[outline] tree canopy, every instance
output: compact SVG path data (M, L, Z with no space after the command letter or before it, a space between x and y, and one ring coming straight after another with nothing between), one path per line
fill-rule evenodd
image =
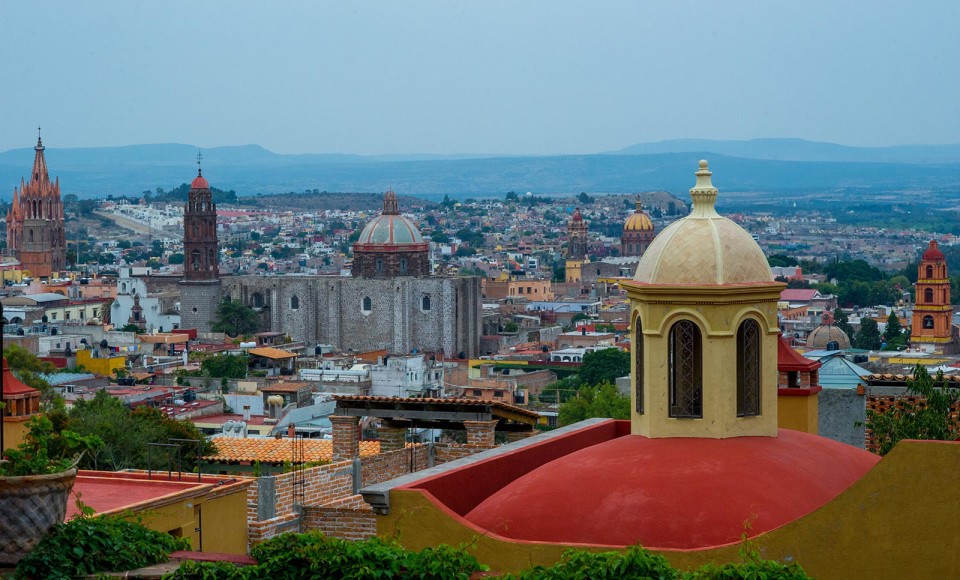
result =
M629 375L630 354L614 347L586 353L578 373L581 382L586 385L596 385L606 382L613 383L617 378Z
M630 419L630 397L621 394L614 385L609 382L604 382L594 386L585 386L580 388L576 397L571 398L560 405L558 418L561 425L567 425L590 418L598 417L603 418Z
M201 362L201 370L204 375L216 378L242 378L246 377L249 361L249 356L245 354L237 355L221 354L209 357Z
M58 409L51 412L50 417L57 431L68 430L83 435L97 435L103 440L104 446L95 452L86 454L81 461L80 467L115 471L123 469L147 467L148 443L168 443L170 438L199 440L204 443L201 450L203 454L211 454L216 449L190 421L171 419L159 410L148 406L140 406L131 410L122 402L103 390L99 390L92 400L78 400L70 410ZM183 469L192 469L196 462L196 446L188 443L182 445ZM167 467L167 451L158 448L153 450L153 468ZM172 461L176 465L176 454Z
M211 328L215 332L222 332L232 336L246 335L256 333L259 329L259 323L256 312L251 308L238 300L224 300L218 306L215 316L215 321Z
M879 350L881 346L881 336L877 322L871 318L863 317L860 322L860 329L857 333L853 341L853 347L868 350Z
M908 382L908 394L922 399L922 401L912 401L908 398L902 398L883 414L868 408L866 426L873 434L875 446L874 451L881 455L885 455L900 441L906 439L931 440L956 440L960 435L960 425L953 413L957 410L960 391L955 385L945 379L942 372L938 372L936 377L931 377L924 367L917 365L913 372L913 377Z

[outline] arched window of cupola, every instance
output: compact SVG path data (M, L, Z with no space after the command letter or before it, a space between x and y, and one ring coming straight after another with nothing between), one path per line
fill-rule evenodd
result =
M644 383L644 341L641 320L638 316L634 322L634 338L631 348L634 352L635 358L635 367L634 371L635 381L635 407L636 413L642 415L644 412L644 399L643 395Z
M930 279L933 278L934 274L934 270L932 265L927 265L926 268L926 278Z
M703 418L702 386L702 338L700 330L696 324L689 320L680 320L672 326L669 336L668 362L669 366L669 416L673 418Z
M926 288L924 291L924 303L929 304L934 301L934 292L932 288Z
M401 273L406 273L408 269L408 262L406 258L401 258L399 261L399 269Z
M760 415L761 374L761 331L760 326L754 319L747 319L739 326L737 337L737 416L742 417Z

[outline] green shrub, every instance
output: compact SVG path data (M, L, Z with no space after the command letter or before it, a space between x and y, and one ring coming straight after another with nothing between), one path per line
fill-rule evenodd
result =
M150 530L137 521L130 521L120 516L99 516L95 517L79 517L56 526L46 535L32 552L17 565L15 578L50 579L66 579L103 572L132 570L165 561L170 553L177 550L191 549L187 538L175 538L166 533Z
M507 575L503 578L521 580L550 580L583 579L597 580L612 579L620 580L635 579L675 579L680 577L678 573L662 555L656 554L635 545L624 552L605 552L597 553L580 550L567 550L559 562L549 567L538 566L515 575Z
M415 552L405 550L397 542L375 538L366 541L354 542L327 537L317 531L300 534L283 534L254 546L250 553L259 563L254 566L240 567L219 563L184 562L178 571L164 577L171 580L200 578L214 580L241 580L259 578L309 579L318 578L416 578L426 580L468 579L472 573L484 569L466 550L442 546Z

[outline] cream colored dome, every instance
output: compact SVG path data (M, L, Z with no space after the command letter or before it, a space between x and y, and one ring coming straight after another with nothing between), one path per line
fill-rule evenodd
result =
M714 207L717 190L712 184L707 162L701 160L696 185L690 191L694 206L690 214L667 227L653 240L639 263L634 280L639 283L662 285L722 285L767 283L775 281L768 263L760 247L746 231L734 222L718 214Z
M848 335L841 329L835 326L829 325L822 325L813 330L807 337L806 346L813 349L826 349L829 342L837 342L840 349L848 349L852 346Z

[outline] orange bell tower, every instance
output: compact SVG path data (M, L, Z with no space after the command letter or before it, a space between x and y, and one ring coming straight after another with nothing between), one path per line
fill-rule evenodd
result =
M913 345L929 351L938 350L942 351L951 340L951 320L952 312L949 282L944 254L939 249L936 241L932 240L923 254L919 267L916 289L916 298L912 316L911 341Z

